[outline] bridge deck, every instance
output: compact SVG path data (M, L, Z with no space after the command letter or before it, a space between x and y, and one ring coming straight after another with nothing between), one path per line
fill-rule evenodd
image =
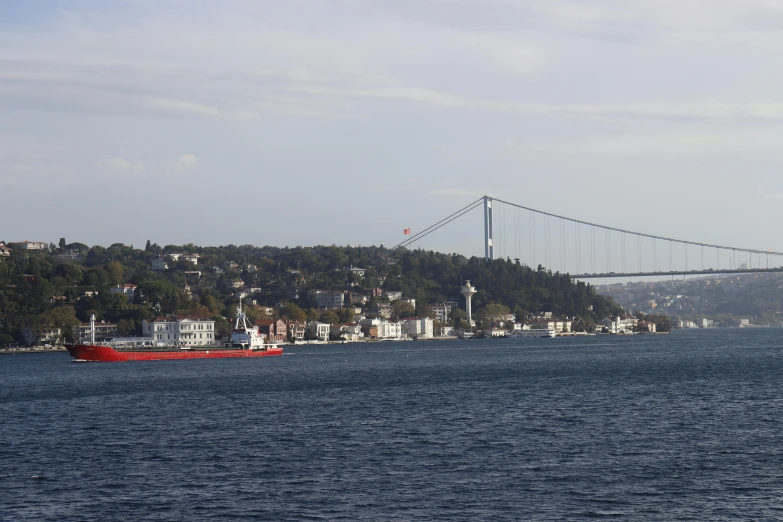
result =
M783 267L775 268L743 269L721 269L717 270L711 269L704 270L676 271L640 272L628 273L617 273L613 272L607 273L579 274L572 274L571 279L587 279L610 278L637 277L665 276L684 275L705 275L738 274L769 273L783 272Z

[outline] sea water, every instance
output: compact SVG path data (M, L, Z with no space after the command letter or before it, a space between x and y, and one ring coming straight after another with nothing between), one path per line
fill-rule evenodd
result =
M0 355L0 520L553 520L595 518L663 520L772 519L783 517L783 435L782 428L783 328L676 331L670 335L602 336L579 338L409 342L287 347L284 357L111 363L73 363L65 353Z

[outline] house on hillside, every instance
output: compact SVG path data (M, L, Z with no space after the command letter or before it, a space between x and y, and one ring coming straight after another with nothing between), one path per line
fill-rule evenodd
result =
M132 302L134 299L136 290L138 289L137 285L129 284L122 284L110 289L111 294L124 294L127 298L128 302Z

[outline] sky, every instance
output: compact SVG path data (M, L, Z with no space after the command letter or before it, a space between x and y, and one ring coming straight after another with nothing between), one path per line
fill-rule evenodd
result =
M773 0L285 0L44 0L0 2L0 239L143 245L146 240L161 244L345 245L398 244L406 227L418 231L485 194L562 215L656 235L734 246L783 251L783 177L780 172L783 137L783 3ZM419 247L469 255L483 253L481 212L477 210L422 240ZM515 254L525 242L522 230L508 233L518 238Z

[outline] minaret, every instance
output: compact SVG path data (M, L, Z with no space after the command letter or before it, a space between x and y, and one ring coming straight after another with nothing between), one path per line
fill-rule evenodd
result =
M466 309L467 319L470 326L473 326L471 303L472 296L477 293L475 287L471 286L470 280L466 280L464 285L461 288L461 294L465 297L466 303Z

